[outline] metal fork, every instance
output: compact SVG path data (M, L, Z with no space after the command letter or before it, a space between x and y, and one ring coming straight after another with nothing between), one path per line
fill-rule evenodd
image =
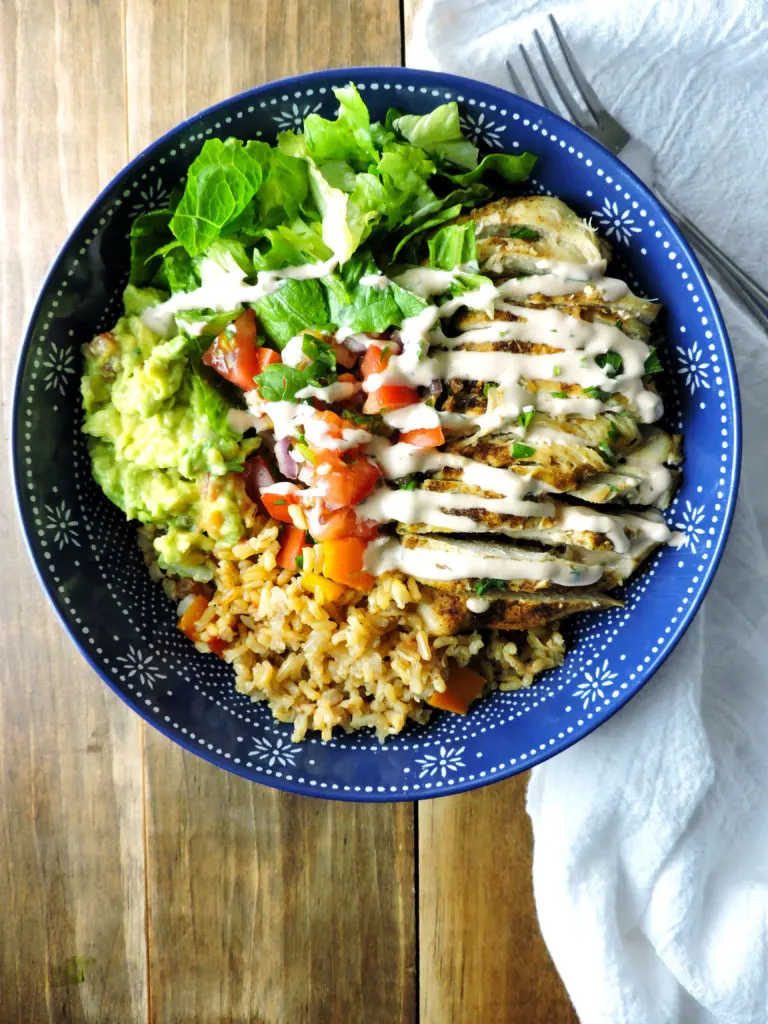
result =
M653 154L649 147L633 137L616 118L609 114L580 68L554 17L550 13L549 18L559 46L587 113L575 101L538 31L534 29L534 37L557 94L572 121L621 159L657 196L698 251L717 269L724 281L763 327L768 331L768 292L734 262L661 192L655 183ZM543 105L557 114L561 112L523 45L519 46L528 71ZM505 60L506 67L516 93L531 99L509 60Z

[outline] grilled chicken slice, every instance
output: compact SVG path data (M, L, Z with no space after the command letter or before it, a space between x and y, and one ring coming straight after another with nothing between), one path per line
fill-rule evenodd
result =
M605 324L619 327L624 334L633 339L647 343L650 336L649 323L632 316L621 316L608 305L597 303L586 305L575 304L566 300L560 305L549 300L543 303L527 303L531 307L556 305L559 313L584 322ZM491 318L481 311L468 310L456 315L453 322L458 330L467 331L488 326L491 322L515 324L525 323L525 314L507 309L498 309ZM551 335L551 345L528 344L499 350L528 352L535 354L546 354L561 351L557 344L557 335ZM494 350L495 344L482 344L475 346L471 342L457 347L462 348L476 347L482 350ZM526 309L526 304L515 301L507 304ZM515 342L511 341L503 344L515 346Z
M640 441L629 449L627 453L611 471L593 476L572 492L573 496L593 504L616 503L652 506L662 509L667 508L678 487L680 476L679 466L682 462L681 441L680 435L671 435L657 427L652 427L644 432Z
M494 467L508 469L521 475L529 476L555 491L561 492L575 490L592 476L610 471L613 458L610 448L603 450L587 445L554 442L535 446L526 439L523 456L514 454L520 451L520 435L515 433L477 435L466 438L450 439L443 448L447 452L457 454ZM441 475L446 478L456 478L461 472L449 469L443 471Z
M469 212L460 221L473 220L475 227L481 268L494 273L508 272L517 274L541 272L540 261L549 260L588 264L606 264L611 252L609 245L582 219L559 199L541 196L503 198Z
M466 603L478 598L475 592L449 593L424 586L421 590L421 600L416 609L424 622L426 632L432 636L449 636L476 629L523 630L540 627L579 612L592 611L621 606L621 601L603 593L584 590L573 596L543 592L532 595L521 594L513 597L501 592L490 592L483 596L489 607L481 612L472 612Z
M437 511L456 520L454 525L433 525L422 522L400 523L397 528L398 534L492 533L546 546L570 545L590 550L626 551L642 535L647 535L662 543L668 539L669 532L660 514L651 512L641 515L605 513L584 507L557 502L545 504L550 508L554 505L554 514L550 516L518 516L495 511L488 505L499 496L459 481L425 480L420 488L412 493L424 502L424 510ZM473 495L477 500L477 507L451 507L451 495Z
M549 590L578 597L581 587L590 587L596 591L608 590L621 584L656 546L657 542L645 537L633 542L628 553L618 554L613 551L590 551L567 545L561 553L555 550L542 550L508 542L415 534L371 542L390 556L398 555L400 564L406 572L418 581L450 593L464 593L474 590L478 580L494 580L498 591L518 593L535 593ZM467 566L465 577L452 579L462 566Z

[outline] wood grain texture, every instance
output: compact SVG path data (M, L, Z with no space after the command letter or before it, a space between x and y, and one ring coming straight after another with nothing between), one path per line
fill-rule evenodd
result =
M4 399L0 507L0 537L5 585L0 590L0 865L0 1021L26 1023L48 1021L127 1022L146 1020L147 1006L140 721L101 682L74 649L48 605L23 548L8 483L7 448L8 401L19 342L48 263L82 211L126 159L122 13L119 3L95 5L48 0L21 3L5 0L0 6L0 236L0 377Z
M228 776L146 730L146 765L151 1021L260 1022L267 1024L315 1024L319 1022L405 1024L416 1016L412 808L344 805L293 798ZM235 1L211 5L202 0L127 0L128 104L129 146L134 153L163 131L200 108L264 81L323 66L400 62L400 11L396 0L259 3Z
M255 1022L262 1024L305 1024L367 1022L374 1024L404 1024L415 1019L414 870L411 808L329 803L277 793L220 772L165 742L156 742L148 751L148 842L150 854L150 916L152 1021Z
M461 796L457 796L419 804L419 875L420 987L421 1024L576 1024L577 1018L540 936L533 899L531 877L531 828L525 809L526 774Z
M132 155L185 117L229 96L271 80L325 68L358 65L391 65L401 63L399 0L282 0L278 3L267 0L225 0L213 4L206 0L126 0L126 22L128 62L129 143Z

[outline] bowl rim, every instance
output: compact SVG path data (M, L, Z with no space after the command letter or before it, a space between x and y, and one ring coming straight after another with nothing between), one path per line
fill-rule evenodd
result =
M9 463L16 512L27 552L37 577L61 625L89 666L126 705L165 737L205 761L252 782L289 793L342 802L365 803L399 803L434 799L482 788L528 770L571 747L609 720L646 686L674 650L696 616L717 571L729 537L738 496L742 464L742 408L734 354L718 301L696 254L674 220L652 191L614 155L571 121L501 86L449 73L403 67L374 65L331 68L271 80L222 99L172 126L124 165L97 194L67 235L49 265L25 325L13 375L12 399L10 404ZM508 98L535 118L544 115L579 135L601 151L607 161L629 177L696 271L695 283L712 308L714 332L723 345L724 383L733 417L732 482L723 499L722 525L695 595L663 647L644 668L643 673L598 719L588 722L545 749L484 779L475 779L443 790L414 793L345 792L324 790L270 776L255 777L249 769L203 749L144 710L139 701L124 693L91 653L66 618L62 604L34 554L32 539L37 533L23 513L22 494L24 490L19 438L22 377L34 336L33 329L73 237L80 232L111 192L130 178L134 170L150 155L161 150L175 135L214 113L277 88L299 88L316 81L327 81L329 76L356 81L380 77L445 87L455 91L484 88Z

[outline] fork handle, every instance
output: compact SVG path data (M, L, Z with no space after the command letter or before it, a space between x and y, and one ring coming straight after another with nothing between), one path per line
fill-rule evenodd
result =
M721 273L726 281L764 328L768 330L768 291L761 286L714 243L681 211L664 195L657 190L657 195L672 214L679 225L697 248Z

